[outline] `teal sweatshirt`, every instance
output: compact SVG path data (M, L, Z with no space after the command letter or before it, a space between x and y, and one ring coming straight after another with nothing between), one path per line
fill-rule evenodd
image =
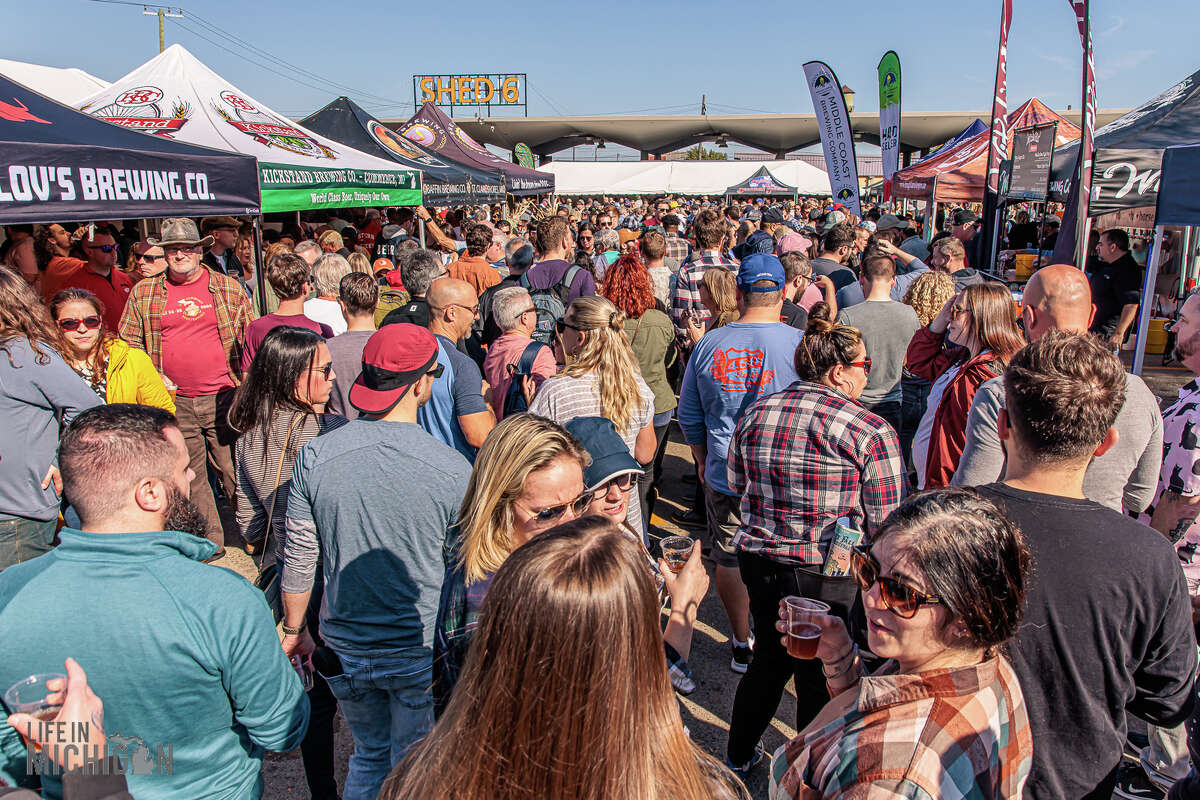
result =
M247 580L227 569L200 563L216 551L209 541L175 531L121 534L98 534L63 528L59 548L0 572L0 639L5 650L0 662L0 691L33 673L62 672L68 655L79 662L104 706L104 724L110 752L119 747L134 758L134 774L127 774L129 792L139 800L174 798L245 800L262 796L261 762L264 751L288 751L298 746L308 727L309 704L298 677L280 648L272 617L262 593ZM4 724L0 733L0 771L11 779L26 776L25 754L15 731ZM43 777L43 796L60 798L61 787L57 778ZM164 774L167 763L159 754L169 755L172 774Z

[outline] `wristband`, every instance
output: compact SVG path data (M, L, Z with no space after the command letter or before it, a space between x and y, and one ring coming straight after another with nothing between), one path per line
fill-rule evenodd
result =
M827 664L822 663L822 672L827 678L836 676L846 671L845 666L847 661L852 662L857 653L857 645L851 642L851 646L846 654L832 662L832 666L842 668L835 669L832 674L826 671Z
M284 634L294 636L299 635L305 631L307 627L307 620L306 617L298 628L292 628L285 624L282 625L282 630Z

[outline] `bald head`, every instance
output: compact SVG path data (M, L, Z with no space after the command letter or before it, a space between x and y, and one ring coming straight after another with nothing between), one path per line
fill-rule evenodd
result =
M426 297L430 307L430 330L436 334L441 334L456 341L468 333L478 313L478 298L472 286L465 281L446 277L438 280L431 285Z
M1027 336L1032 342L1051 329L1082 333L1088 331L1094 314L1089 283L1085 274L1072 265L1058 264L1044 267L1033 275L1027 285L1022 298L1023 314Z

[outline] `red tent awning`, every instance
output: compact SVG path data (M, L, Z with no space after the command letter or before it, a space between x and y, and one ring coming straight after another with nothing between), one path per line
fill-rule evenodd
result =
M922 200L930 199L934 189L934 179L936 175L936 202L982 202L984 195L986 164L990 129L966 140L953 149L936 155L896 173L893 179L893 194L898 197ZM1078 139L1081 134L1078 126L1051 110L1036 98L1032 98L1007 116L1008 144L1010 153L1016 129L1057 121L1056 147Z

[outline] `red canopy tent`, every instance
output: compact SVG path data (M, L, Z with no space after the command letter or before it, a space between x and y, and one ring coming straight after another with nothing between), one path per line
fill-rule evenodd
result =
M989 128L946 152L940 153L895 173L893 180L893 192L896 197L941 202L979 202L983 201L990 132ZM1008 145L1011 152L1015 130L1056 121L1056 148L1079 138L1081 134L1078 126L1051 110L1036 98L1032 98L1007 116Z

